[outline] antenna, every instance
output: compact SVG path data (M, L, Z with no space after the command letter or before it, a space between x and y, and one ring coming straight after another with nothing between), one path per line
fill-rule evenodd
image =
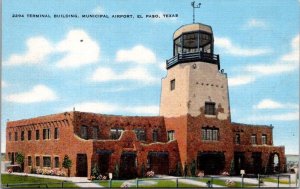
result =
M194 0L191 4L191 5L193 8L193 23L195 23L195 8L200 8L201 4L200 2L199 4L195 6L195 2Z

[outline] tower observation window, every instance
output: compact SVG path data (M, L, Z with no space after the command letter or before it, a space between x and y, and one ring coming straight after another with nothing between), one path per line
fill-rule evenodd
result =
M178 54L197 53L201 52L208 53L213 53L213 44L212 35L208 33L204 33L199 31L195 32L184 33L180 36L174 40L174 56L177 56Z

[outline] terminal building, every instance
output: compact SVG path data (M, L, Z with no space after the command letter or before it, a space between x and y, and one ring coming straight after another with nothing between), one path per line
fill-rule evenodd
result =
M248 174L283 172L286 164L284 146L273 146L273 126L261 125L251 125L232 122L231 118L227 75L221 68L219 55L214 54L214 38L212 28L206 24L194 23L179 27L173 35L173 56L166 61L167 76L162 79L160 110L160 115L151 117L143 116L120 116L74 111L21 120L7 122L6 135L6 155L12 164L16 164L15 158L17 153L25 154L24 171L29 173L32 168L62 168L62 162L65 155L69 156L72 161L71 176L90 177L93 166L97 165L103 175L112 172L119 165L119 176L124 178L142 176L144 171L151 170L156 174L175 175L178 170L194 165L197 172L201 171L205 174L220 174L225 171L234 174L239 174L242 169Z

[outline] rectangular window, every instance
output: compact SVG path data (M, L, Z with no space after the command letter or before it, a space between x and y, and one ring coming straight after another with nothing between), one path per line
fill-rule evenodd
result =
M31 156L28 156L28 166L32 166L32 160Z
M251 144L253 145L257 144L256 135L252 135L251 138Z
M202 129L202 140L207 140L206 135L206 129Z
M175 79L174 79L170 81L170 88L171 92L173 90L175 90Z
M153 130L153 132L152 136L153 142L157 142L158 140L158 131L157 130Z
M43 129L43 140L50 139L50 130L48 127L47 129Z
M43 157L43 167L51 167L51 157Z
M60 129L56 128L54 130L54 139L58 139L59 137L59 130Z
M240 134L236 134L235 137L235 144L240 144Z
M205 102L205 114L208 115L216 115L215 110L215 103L213 102Z
M93 127L93 139L97 139L96 140L98 139L98 135L99 131L98 127Z
M119 139L119 138L124 130L119 128L114 128L110 130L110 133L111 139Z
M212 140L212 130L211 129L207 129L207 140Z
M265 145L267 144L267 135L263 134L262 137L262 144Z
M28 140L31 140L31 130L29 130L28 133Z
M205 127L207 128L202 128L201 132L202 140L211 141L218 141L219 139L219 129L217 128L213 128Z
M21 141L24 141L24 137L25 133L24 131L21 131Z
M175 132L176 131L172 130L167 132L168 140L169 141L175 140L175 135L174 137Z
M39 140L40 135L39 134L39 130L36 130L36 140Z
M86 139L87 141L88 137L87 130L87 126L81 126L81 130L80 128L81 132L81 138Z
M38 155L35 160L36 160L36 166L40 166L40 157Z
M217 129L213 129L212 132L212 140L217 141L218 139L218 130Z
M18 134L19 133L15 132L15 141L18 141Z
M146 141L146 137L145 130L143 129L136 129L134 130L138 140L142 141Z
M54 160L54 167L57 168L59 167L59 157L55 157Z
M11 133L10 131L8 135L9 141L11 141L12 137L11 138Z

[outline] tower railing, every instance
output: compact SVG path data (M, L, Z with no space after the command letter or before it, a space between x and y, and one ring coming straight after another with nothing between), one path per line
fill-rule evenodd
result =
M166 68L168 69L178 64L183 63L199 61L201 61L218 65L218 69L220 69L220 64L219 55L210 53L200 52L195 52L197 53L192 53L178 54L175 56L166 61Z

